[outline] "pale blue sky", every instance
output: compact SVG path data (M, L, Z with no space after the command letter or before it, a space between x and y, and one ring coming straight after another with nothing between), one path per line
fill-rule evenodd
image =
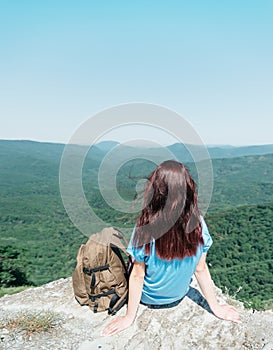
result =
M158 1L81 0L77 1L61 0L32 1L28 0L0 0L0 97L1 139L28 139L55 142L67 142L77 127L93 114L111 106L131 102L143 102L159 104L176 111L186 117L206 144L273 144L273 0L232 0ZM121 141L127 131L121 130L115 135ZM163 135L168 143L168 135Z

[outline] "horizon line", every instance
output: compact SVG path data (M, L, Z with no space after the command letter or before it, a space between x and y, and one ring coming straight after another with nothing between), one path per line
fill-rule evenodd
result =
M204 145L196 144L192 144L179 142L175 142L175 143L160 145L158 146L164 147L168 147L177 144L196 146L217 147L231 147L235 148L242 147L250 147L269 146L273 146L273 143L263 143L259 144L255 143L251 144L242 144L238 145L232 144L202 144ZM29 142L37 143L54 144L66 145L70 143L69 142L65 143L66 142L56 141L45 141L30 139L20 139L0 138L0 141ZM87 146L98 145L104 143L109 143L124 144L129 141L126 141L126 142L114 140L103 140L96 143L91 144L93 145L76 143L73 145L83 146ZM149 147L153 147L150 144ZM153 146L154 149L157 146ZM147 139L147 143L149 142Z

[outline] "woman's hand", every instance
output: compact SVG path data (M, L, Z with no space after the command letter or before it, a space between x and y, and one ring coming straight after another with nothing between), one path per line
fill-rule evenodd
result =
M217 300L214 286L208 267L206 263L206 257L207 253L203 253L201 258L198 264L195 272L195 276L198 282L202 292L210 307L215 316L219 318L224 320L228 320L237 323L241 323L239 313L236 308L228 304L220 305Z
M129 293L128 306L127 310L126 315L122 317L118 317L110 322L108 326L102 331L102 335L106 336L108 335L112 335L116 334L132 325L134 321L141 296L143 285L145 273L145 262L139 262L135 261L130 275L129 284Z
M130 275L129 284L129 293L128 306L127 310L126 315L122 317L118 317L110 322L108 326L103 330L102 335L112 335L116 334L132 325L133 321L134 321L140 300L142 291L145 273L145 263L135 261Z
M127 316L118 317L110 322L108 326L102 331L102 335L104 336L108 336L116 334L125 329L131 326L133 322L133 320L126 315Z
M214 315L220 319L231 321L237 323L241 323L240 319L240 315L236 308L232 306L227 304L221 305L218 304L217 306L212 309Z

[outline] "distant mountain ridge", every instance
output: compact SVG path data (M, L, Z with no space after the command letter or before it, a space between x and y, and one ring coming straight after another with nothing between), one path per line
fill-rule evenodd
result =
M244 156L253 155L258 155L269 154L273 153L273 144L269 144L268 145L264 145L242 146L238 146L240 147L232 146L227 147L225 146L209 147L208 149L210 154L212 158L228 158Z
M214 146L210 145L206 146L207 151L209 155L212 159L221 158L235 158L239 157L252 155L253 156L258 155L273 154L273 144L267 144L263 145L236 146L228 145L220 145ZM191 154L192 149L196 154L200 153L203 157L204 151L204 146L194 145L190 145L179 143L174 144L163 147L168 149L171 153L181 161L186 162L190 162L194 160ZM102 151L107 153L113 149L118 146L125 148L129 146L123 144L115 141L103 141L94 145ZM144 145L142 150L149 153L149 149L154 154L157 148L155 147L150 148ZM158 147L159 151L162 147ZM137 147L142 148L141 145ZM198 160L203 159L199 158Z
M61 157L65 144L57 143L41 142L25 140L0 140L0 155L8 151L9 152L24 153L25 151L30 152L34 155L40 155L42 153L48 157L54 156L55 160L57 160ZM212 159L221 158L235 158L237 157L273 154L273 144L267 144L265 145L233 146L226 145L206 146L207 152ZM201 154L199 160L204 157L204 147L197 145L190 145L178 143L163 147L169 150L180 162L192 162L193 158L191 152L193 149L195 154ZM94 152L96 149L96 153L102 155L107 153L117 147L127 149L132 147L115 141L103 141L91 146ZM155 154L157 149L156 147L150 148L145 146L137 146L143 150L143 152L148 154L150 153ZM160 153L163 146L158 148ZM88 145L86 146L78 146L81 147L89 147Z

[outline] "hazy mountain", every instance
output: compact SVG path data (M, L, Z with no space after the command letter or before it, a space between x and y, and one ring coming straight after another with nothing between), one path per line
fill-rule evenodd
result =
M136 146L144 151L142 153L155 155L157 150L161 153L163 148L168 149L172 155L182 162L189 162L193 161L193 154L195 160L200 160L206 158L208 152L209 156L213 159L218 158L231 158L252 155L258 155L269 154L273 153L273 144L265 145L236 146L226 145L209 145L205 150L203 146L182 144L181 143L177 143L164 147L157 148L155 147L149 147L149 143ZM108 152L118 145L120 143L113 141L104 141L97 144L95 146L106 153ZM122 149L131 148L130 146L120 144Z
M106 153L110 151L112 149L118 145L119 145L119 143L115 141L104 141L97 143L96 146L97 147L101 150Z
M245 146L238 147L232 146L208 146L207 149L208 153L212 159L219 158L231 158L252 155L260 155L269 154L273 153L273 144L269 144L271 145ZM167 147L180 161L188 162L192 160L192 157L189 151L192 150L198 155L200 153L199 161L202 156L204 152L203 147L193 145L189 146L177 143Z

